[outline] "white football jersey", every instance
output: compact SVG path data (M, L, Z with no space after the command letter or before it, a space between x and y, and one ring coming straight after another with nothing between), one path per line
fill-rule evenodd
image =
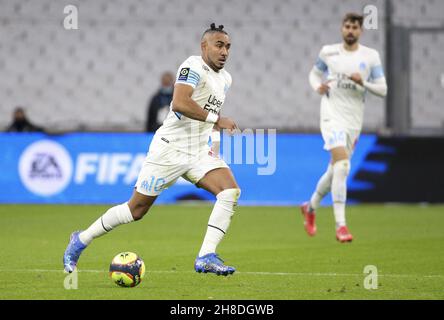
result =
M384 74L379 55L377 51L360 44L356 51L348 51L344 49L343 43L323 46L318 57L315 67L326 74L330 89L328 93L321 98L321 126L325 125L355 130L361 130L363 122L364 108L366 89L348 78L352 73L359 73L364 81L370 81L384 77Z
M205 63L201 56L190 56L179 68L176 77L176 84L183 84L191 86L194 90L191 98L202 108L208 111L219 115L224 102L226 93L231 85L232 81L231 75L224 69L215 72ZM179 113L172 110L172 102L169 113L162 125L155 133L154 139L159 139L167 143L173 148L191 154L197 154L204 148L209 148L208 144L210 135L214 124L191 119Z

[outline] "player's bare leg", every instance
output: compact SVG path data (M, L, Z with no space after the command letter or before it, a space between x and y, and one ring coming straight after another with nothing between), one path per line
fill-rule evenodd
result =
M331 154L333 169L331 188L334 214L336 222L336 237L339 242L350 242L353 238L351 234L350 234L346 225L345 212L345 207L347 195L347 179L350 169L350 164L349 155L345 147L338 147L331 150Z
M157 198L157 196L149 196L142 194L138 192L134 189L132 196L128 202L128 206L135 221L142 219L143 217L149 210Z
M109 209L85 231L77 231L71 234L70 241L63 257L64 267L66 272L73 272L76 266L81 253L92 241L92 240L109 232L117 226L139 220L146 214L158 196L147 196L139 193L134 189L131 199L127 202L113 207Z
M226 168L219 168L209 171L197 184L197 186L204 189L208 191L216 196L221 192L227 189L240 189L230 169Z
M240 190L231 171L227 168L219 168L208 172L198 183L197 186L210 192L216 196L217 200L209 219L207 230L203 243L198 256L195 262L195 270L198 272L212 272L218 275L227 275L235 272L235 268L223 265L223 261L216 253L216 248L223 238L229 226L240 194Z

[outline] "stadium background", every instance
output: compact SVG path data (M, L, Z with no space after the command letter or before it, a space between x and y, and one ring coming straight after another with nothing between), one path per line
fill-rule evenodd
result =
M362 12L367 4L377 7L377 29L365 30L361 42L380 51L390 88L387 100L368 95L365 112L364 133L354 159L349 186L351 202L367 201L384 202L397 201L443 202L442 137L444 130L444 72L442 58L444 47L444 2L431 0L355 1L227 1L223 3L208 1L138 1L71 1L78 9L78 30L66 30L63 25L65 3L58 1L18 1L2 0L0 14L2 41L0 52L0 115L0 127L6 127L15 106L23 106L32 121L45 127L49 135L2 134L2 167L5 171L0 180L1 194L0 201L6 203L117 203L127 199L134 181L128 175L137 156L146 152L151 136L143 133L148 99L158 88L160 75L165 71L174 72L186 57L199 53L200 35L210 22L223 23L231 34L233 45L228 68L235 80L224 107L224 114L234 118L242 129L277 129L275 174L258 176L259 159L246 163L246 143L234 150L245 156L242 165L233 165L233 169L244 190L241 204L295 204L307 198L324 169L328 156L323 150L318 130L319 98L309 86L307 76L323 44L341 41L339 30L342 16L349 11ZM23 155L28 146L41 139L59 142L66 148L72 163L68 168L46 166L52 154L40 148L24 160ZM160 198L161 203L186 199L210 199L210 195L182 181ZM36 158L35 152L47 153L40 161L40 178L63 186L49 192L34 190L45 187L45 183L33 188L26 182ZM79 154L93 154L81 184L76 184ZM108 168L98 159L106 153L118 157ZM98 178L100 168L108 172L108 179ZM28 166L20 173L18 163L23 160ZM284 193L276 185L287 185ZM62 161L52 153L55 163Z
M0 225L0 299L164 299L170 301L186 299L443 299L444 187L444 106L444 64L441 56L444 49L444 0L363 1L359 0L223 0L111 0L77 1L39 0L0 0L0 129L7 129L14 107L23 105L31 121L46 128L46 133L0 133ZM217 252L238 269L233 277L200 276L191 268L203 237L214 197L182 181L162 194L157 203L143 221L129 224L94 242L81 257L78 290L66 290L66 275L62 273L62 257L71 231L86 227L113 204L127 200L152 135L143 132L148 100L158 88L161 72L175 72L184 58L198 53L201 32L212 22L224 25L232 37L233 46L227 67L234 80L222 112L236 119L245 134L236 144L236 137L222 137L230 148L224 150L243 192L230 230ZM380 51L390 92L386 100L367 95L364 131L352 161L352 169L348 182L349 197L346 220L354 237L353 244L337 244L331 206L317 209L318 235L307 238L297 204L309 197L328 160L318 128L319 98L308 85L308 74L323 44L340 42L340 22L345 12L360 11L368 4L378 8L378 29L365 30L361 42ZM108 280L109 262L118 252L133 251L143 257L147 267L147 279L135 289L123 290ZM64 30L64 7L70 4L79 8L79 30ZM378 290L365 289L365 266L378 268ZM212 200L185 204L180 200ZM262 142L261 128L267 134ZM243 155L238 164L235 155Z

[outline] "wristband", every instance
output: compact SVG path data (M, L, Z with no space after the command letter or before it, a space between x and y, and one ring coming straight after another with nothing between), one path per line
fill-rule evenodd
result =
M205 121L206 122L213 123L213 124L217 122L219 120L219 116L218 115L211 112L209 112Z

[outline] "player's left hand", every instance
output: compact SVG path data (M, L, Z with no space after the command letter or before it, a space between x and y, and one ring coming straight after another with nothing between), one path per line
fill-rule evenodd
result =
M363 81L361 75L358 73L354 73L350 76L350 80L351 80L360 85L363 86Z
M215 125L219 128L223 130L223 129L227 129L228 133L231 135L233 135L237 130L238 132L239 128L235 122L231 119L226 117L219 117L219 119Z

